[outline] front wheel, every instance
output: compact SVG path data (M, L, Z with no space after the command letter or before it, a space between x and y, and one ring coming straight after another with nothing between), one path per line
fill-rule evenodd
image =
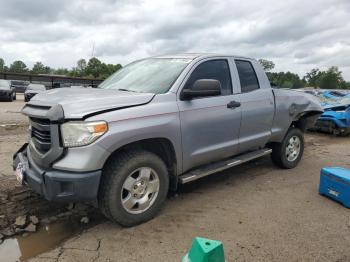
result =
M156 155L150 152L142 150L133 150L135 151L123 152L112 158L106 165L104 169L99 192L99 205L102 212L107 218L124 226L133 226L147 221L153 218L160 210L167 197L169 185L169 179L166 166L162 160Z
M299 129L293 128L290 129L281 143L277 143L272 146L272 151L271 158L274 163L278 166L282 168L289 169L293 168L297 166L303 154L304 148L304 139L303 132Z

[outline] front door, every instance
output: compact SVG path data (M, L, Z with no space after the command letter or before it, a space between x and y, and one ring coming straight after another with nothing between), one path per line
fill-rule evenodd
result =
M183 173L194 167L210 162L228 157L237 153L238 149L238 141L241 117L241 110L238 105L232 106L232 102L239 102L239 95L234 95L232 91L232 80L228 60L224 59L214 59L205 61L197 64L185 83L184 88L191 88L194 82L199 79L215 79L221 82L221 95L208 97L201 97L186 101L179 100L178 103L180 114L183 155Z

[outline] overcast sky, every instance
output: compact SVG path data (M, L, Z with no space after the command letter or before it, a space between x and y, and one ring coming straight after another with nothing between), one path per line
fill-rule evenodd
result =
M276 71L293 71L303 76L305 72L315 67L323 69L332 66L339 66L346 80L350 82L350 0L315 0L311 1L301 0L220 0L216 1L200 0L155 0L151 1L101 0L0 0L0 57L4 58L7 65L20 58L30 67L36 60L53 67L73 67L79 58L90 58L94 47L94 55L105 62L125 64L139 58L153 55L183 52L205 52L226 53L273 60L276 65Z

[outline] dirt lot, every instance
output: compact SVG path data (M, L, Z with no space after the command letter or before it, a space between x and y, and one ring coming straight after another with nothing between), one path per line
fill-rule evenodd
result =
M342 166L350 168L350 138L342 138L312 133L306 135L306 149L303 159L297 168L290 170L282 170L275 167L267 157L214 175L182 187L176 195L170 196L165 207L157 218L145 224L132 228L123 228L109 222L103 222L73 237L53 250L42 254L29 261L167 261L180 261L189 248L194 237L199 236L221 240L224 246L227 261L336 261L340 262L350 261L350 211L341 205L317 194L320 169L325 166ZM25 132L14 133L8 135L0 134L1 191L11 175L11 155L25 139Z
M12 102L8 102L0 101L0 125L3 124L12 124L10 123L20 124L27 123L27 119L21 114L19 113L22 108L24 104L23 100L24 100L23 94L17 94L17 100L16 100Z
M12 160L12 156L15 151L26 141L27 118L23 116L20 112L24 105L23 98L23 94L17 94L17 100L12 102L0 102L0 178L2 182L0 186L0 189L3 189L3 186L8 186L9 181L5 180L4 182L2 178L11 175L12 179L12 168L9 164Z

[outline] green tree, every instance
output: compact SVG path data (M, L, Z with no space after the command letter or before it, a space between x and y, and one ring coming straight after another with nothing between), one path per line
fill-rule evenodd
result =
M86 75L86 70L87 64L85 59L79 59L77 62L77 66L72 68L72 69L69 74L70 76L77 77L82 77Z
M4 60L0 58L0 71L9 72L21 73L25 73L29 72L33 74L50 74L50 73L58 75L77 77L102 78L106 78L118 70L123 67L119 64L108 64L104 63L97 58L93 56L88 62L83 58L78 60L75 67L70 70L66 68L53 69L45 65L39 61L34 64L30 71L24 63L25 62L19 61L14 61L10 66L10 68L4 65Z
M54 70L53 69L53 74L58 75L67 76L71 73L70 72L68 69L64 68L59 68Z
M344 82L342 85L342 89L350 89L350 82Z
M318 69L313 69L308 73L306 74L304 78L308 85L315 87L319 87L323 89L336 89L347 88L347 84L344 80L342 76L342 72L340 71L339 71L338 67L333 66L329 68L329 69L325 71L321 71Z
M27 73L28 71L28 69L25 63L19 60L15 61L10 65L9 71L15 73Z
M49 74L51 72L51 68L47 66L46 66L41 62L36 62L33 67L31 71L32 74Z
M266 72L268 72L274 69L275 67L275 65L273 61L271 61L264 59L260 59L258 60L259 62L262 66Z
M119 64L113 65L115 64L104 64L103 62L101 67L102 71L100 72L100 76L101 78L105 78L109 77L109 76L117 71L121 68L123 67Z
M290 72L267 72L267 75L270 81L271 82L276 85L283 88L293 88L293 89L297 88L301 88L305 86L305 82L303 80L302 81L298 75Z
M119 64L105 64L95 57L92 57L88 62L85 68L85 76L99 78L106 78L108 77L115 72L119 70L119 69L123 67Z
M322 74L322 73L318 68L314 68L316 69L313 69L304 76L304 80L306 81L309 86L313 87L317 87L319 83L318 84L319 79Z
M338 67L332 66L327 71L321 72L320 76L317 82L318 82L318 84L321 89L339 89L343 87L345 83L345 82L342 76L342 72L340 71L339 71Z
M87 76L91 76L96 78L99 77L103 70L103 66L101 61L95 57L94 57L90 59L86 67L86 74Z
M85 75L85 71L87 66L87 63L85 59L79 59L77 62L77 67L78 73L79 71L81 75Z
M4 72L4 70L5 64L4 59L0 58L0 72Z

